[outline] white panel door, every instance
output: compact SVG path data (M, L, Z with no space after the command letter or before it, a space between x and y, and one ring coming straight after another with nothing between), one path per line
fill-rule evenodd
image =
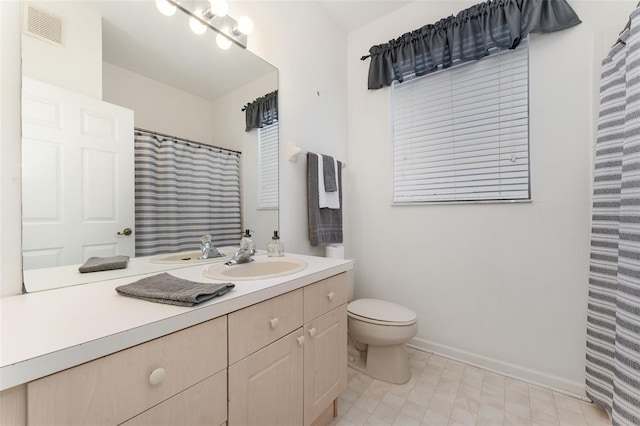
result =
M134 234L123 235L123 229L134 227L134 111L28 78L23 78L22 106L23 222L23 254L24 270L65 265L80 264L92 256L134 255L135 245Z

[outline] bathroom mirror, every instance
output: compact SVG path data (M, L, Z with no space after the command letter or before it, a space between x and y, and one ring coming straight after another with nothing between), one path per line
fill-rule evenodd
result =
M85 200L64 204L65 188L60 175L74 172L82 182L103 178L87 177L86 165L80 172L85 157L62 165L59 152L48 148L38 135L48 133L45 127L67 117L64 108L45 102L34 106L31 100L41 98L38 90L48 90L49 85L75 95L132 110L134 127L242 153L240 159L241 226L252 230L258 248L265 248L273 231L278 229L278 207L261 208L258 204L259 174L258 130L245 131L244 105L277 89L277 69L254 54L235 44L225 51L216 46L216 33L210 29L199 35L190 30L188 16L179 10L172 16L162 16L153 0L131 1L47 1L24 2L22 47L23 77L23 131L24 135L26 108L36 109L46 130L31 136L37 143L27 147L23 137L23 153L37 158L35 163L23 164L23 257L25 288L30 291L29 279L40 279L56 268L79 264L84 261L65 263L59 254L59 239L74 233L74 227L48 232L45 221L53 222L71 214L82 218L90 208ZM122 130L99 114L83 117L79 126L93 129L97 136ZM132 203L134 179L129 179L128 189L92 195L93 202L99 205L112 195L113 203ZM107 279L100 273L92 273L75 279L71 284ZM40 243L40 248L25 243L27 229ZM42 193L25 197L25 182ZM124 269L113 277L146 272ZM101 222L103 228L114 227L108 217ZM24 101L26 85L30 87L29 101ZM27 33L32 27L29 20L36 22L35 31ZM195 240L192 249L197 250L200 242ZM124 234L124 228L109 231ZM114 176L122 175L114 165ZM132 234L135 238L135 225L131 223ZM47 198L56 198L52 203L46 204ZM277 171L277 160L270 165ZM212 232L204 228L203 234Z

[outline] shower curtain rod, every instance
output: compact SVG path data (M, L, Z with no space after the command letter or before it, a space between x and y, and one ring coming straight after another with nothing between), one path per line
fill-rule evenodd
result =
M234 150L206 144L201 142L194 141L180 137L166 134L158 132L135 127L134 130L138 132L143 132L172 139L176 142L180 143L180 142L189 144L190 143L209 148L217 149L221 151L225 151L229 153L241 154L241 151Z

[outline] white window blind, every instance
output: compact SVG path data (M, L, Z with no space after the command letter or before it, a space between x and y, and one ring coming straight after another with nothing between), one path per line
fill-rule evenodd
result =
M393 85L392 93L393 115L393 203L400 204L438 202L508 200L530 200L528 122L528 40L524 39L515 50L496 52L485 58Z
M278 121L258 130L259 158L259 167L258 209L278 209Z

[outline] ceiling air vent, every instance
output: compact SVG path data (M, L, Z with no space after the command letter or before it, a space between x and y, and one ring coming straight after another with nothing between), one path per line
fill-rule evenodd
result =
M63 18L54 15L49 12L27 3L25 6L24 32L29 35L33 36L40 39L48 41L60 46L63 46Z

